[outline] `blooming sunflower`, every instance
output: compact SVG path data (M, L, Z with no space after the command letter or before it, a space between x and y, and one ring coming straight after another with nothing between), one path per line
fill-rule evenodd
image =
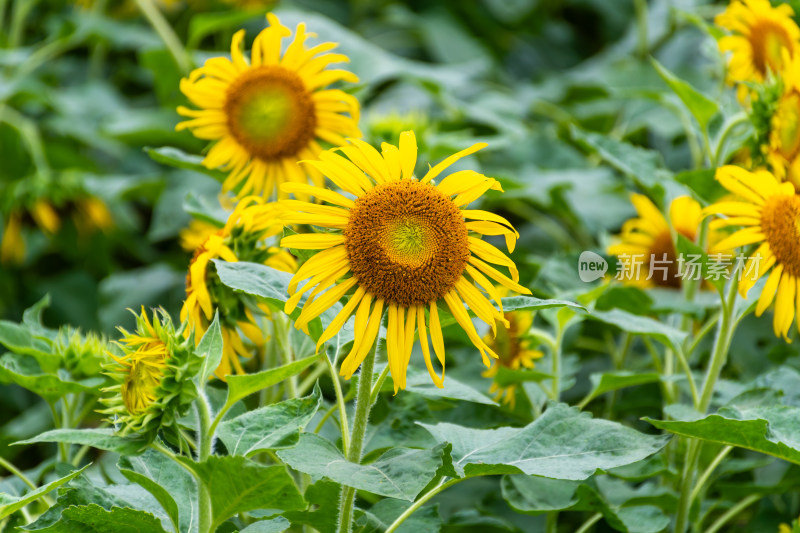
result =
M773 172L778 179L787 179L795 185L796 189L800 191L800 53L787 62L787 67L782 74L783 92L777 103L770 122L769 142L767 150L767 159Z
M733 248L755 244L760 245L745 263L739 285L739 293L745 298L756 281L771 271L756 307L756 315L760 316L776 300L773 326L776 336L782 336L788 341L788 333L795 315L795 309L799 303L796 299L800 292L797 288L800 278L800 196L796 195L792 183L780 183L770 172L763 170L752 172L733 166L726 166L717 170L716 179L727 189L741 198L737 201L721 201L707 207L703 212L729 217L712 221L709 227L718 228L732 226L744 227L718 243L715 248Z
M259 197L248 197L241 200L229 217L225 226L208 236L204 243L196 249L190 264L186 282L186 298L180 316L182 321L186 320L194 330L197 343L210 325L215 309L219 309L223 339L223 359L215 373L221 379L233 372L245 373L238 357L250 357L251 353L245 346L239 334L238 329L256 346L263 346L265 339L252 308L246 305L239 296L221 283L215 272L208 268L211 259L220 258L229 262L248 261L261 263L286 272L295 272L297 262L289 253L276 247L267 245L264 241L282 232L283 227L278 217L279 212L276 203L266 203ZM269 314L267 308L257 308L260 314Z
M270 24L254 40L249 63L240 49L244 36L244 30L237 32L232 39L231 60L220 57L210 59L180 82L180 89L199 110L179 106L178 113L191 118L176 125L177 130L190 129L196 137L217 142L209 150L203 162L207 168L221 168L229 173L223 185L223 191L236 190L239 197L251 194L270 196L282 182L307 182L307 175L298 165L297 161L316 157L322 150L319 141L342 145L345 136L361 136L358 126L359 104L355 98L339 89L323 89L332 83L340 81L357 82L358 78L349 71L326 69L331 63L350 61L344 54L322 54L336 47L336 43L323 43L307 49L305 42L308 36L304 24L298 24L293 40L281 55L281 40L292 32L280 23L276 15L269 13L267 17ZM324 185L324 177L312 167L308 175L316 185Z
M120 328L123 338L116 344L122 352L122 356L108 353L113 362L106 365L107 374L115 384L101 390L105 393L112 393L100 400L108 407L98 412L112 416L110 420L120 427L122 435L133 432L147 432L154 434L158 429L172 427L183 414L196 396L196 389L191 380L192 376L199 370L203 360L175 328L169 316L163 309L155 310L151 322L143 307L140 315L136 315L136 330L132 333Z
M501 366L515 371L524 368L531 369L535 367L534 360L542 357L544 353L532 347L532 339L526 336L533 323L533 313L529 311L513 311L504 313L508 325L498 324L496 335L486 335L483 340L499 357L482 375L489 378L495 378ZM516 384L513 384L503 387L493 382L490 388L490 394L494 394L496 401L502 401L513 408L515 403ZM503 290L497 289L502 294Z
M693 242L696 240L698 229L703 218L701 205L689 196L676 197L670 204L668 221L661 212L646 196L639 194L631 194L631 200L639 216L624 223L621 234L618 238L619 242L608 247L606 252L631 261L622 261L628 267L632 267L636 264L640 264L642 272L635 272L625 279L626 283L643 287L655 286L677 288L681 286L678 257L671 229Z
M715 23L733 33L718 40L721 52L732 52L728 73L728 82L732 84L744 82L763 82L770 72L777 74L784 70L786 57L784 51L788 52L789 57L796 56L800 43L800 30L793 20L793 9L786 3L773 7L768 0L734 0L725 11L716 17ZM747 93L746 86L740 85L739 99L744 99Z
M432 367L427 334L429 329L434 352L444 369L444 346L437 304L443 301L489 367L489 357L499 356L480 338L464 306L465 301L478 317L496 329L496 321L505 324L499 294L487 277L516 292L530 294L529 290L518 284L518 271L512 259L481 239L480 235L504 235L509 251L513 251L518 235L507 219L486 211L464 209L490 189L502 191L498 181L471 170L456 171L436 184L432 181L455 162L487 145L482 142L446 158L418 179L413 175L418 154L415 135L410 131L400 134L399 148L383 142L381 152L361 140L350 140L347 145L321 153L319 161L307 161L355 200L333 191L300 184L284 184L285 193L304 192L332 205L319 205L298 200L283 200L285 224L305 224L328 228L335 232L292 235L282 238L281 246L297 249L323 250L306 261L289 283L290 296L284 311L291 313L306 293L311 291L294 326L302 328L353 290L355 291L320 337L317 348L334 336L355 311L355 341L339 372L348 379L356 371L376 340L385 308L388 316L386 339L389 365L396 389L405 388L406 374L416 329L428 371L437 387L444 383ZM489 263L509 268L511 280ZM475 283L494 299L501 311L496 310ZM297 287L303 280L309 280L301 289Z

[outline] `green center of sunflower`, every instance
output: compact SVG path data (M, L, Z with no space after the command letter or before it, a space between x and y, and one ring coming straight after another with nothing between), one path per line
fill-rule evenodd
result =
M248 71L231 84L226 95L225 112L231 134L250 154L262 160L269 161L294 156L315 137L316 115L314 103L302 80L296 73L279 66L261 66Z
M451 290L462 274L470 254L464 218L457 206L434 186L413 180L403 180L379 185L356 200L344 232L346 250L353 275L365 290L376 297L401 306L425 305L439 299Z
M765 77L770 69L776 73L782 69L783 63L782 50L791 48L792 42L785 29L771 20L762 20L751 27L749 38L752 47L753 63L758 72Z
M787 95L782 98L776 115L778 119L776 124L780 142L780 153L790 162L794 160L800 153L800 94L794 92Z
M793 195L791 196L774 196L767 200L762 211L762 228L770 249L776 258L776 262L784 267L785 272L795 277L800 277L800 196Z

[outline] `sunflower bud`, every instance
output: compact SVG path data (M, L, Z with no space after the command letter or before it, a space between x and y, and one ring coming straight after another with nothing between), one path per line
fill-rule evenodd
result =
M201 368L202 357L196 353L192 336L185 338L180 331L176 331L168 314L162 309L154 310L151 323L143 308L141 314L136 316L137 327L133 334L119 327L123 337L115 344L123 355L109 354L113 362L105 365L106 373L115 384L102 390L109 395L101 401L108 407L100 412L108 415L123 435L134 432L154 435L160 429L172 428L198 395L192 378Z

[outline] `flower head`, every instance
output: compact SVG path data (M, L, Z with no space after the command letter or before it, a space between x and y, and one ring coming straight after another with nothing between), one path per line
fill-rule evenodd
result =
M800 191L800 54L796 54L793 58L786 61L787 66L783 73L782 79L783 91L775 104L769 124L769 132L768 145L764 147L767 153L767 160L773 172L778 179L787 179L795 185L796 189Z
M740 197L738 201L720 201L705 208L705 213L727 216L710 223L711 228L735 226L744 227L715 245L719 250L758 244L757 248L744 265L738 291L744 298L759 278L770 272L756 307L756 315L760 316L776 299L775 314L773 324L775 334L782 336L788 341L788 333L795 315L797 304L796 296L800 294L797 288L800 281L800 199L791 183L780 183L769 171L750 172L734 166L726 166L717 170L716 178L726 189Z
M359 104L355 98L339 89L324 89L332 83L339 81L359 81L355 75L345 70L329 70L330 64L349 60L342 54L323 54L336 47L336 43L325 43L309 48L304 45L308 35L302 23L297 26L294 38L285 51L281 53L281 41L293 33L271 13L267 15L269 26L255 38L249 62L240 49L244 36L244 29L233 36L230 60L222 57L212 58L181 81L181 90L200 110L178 107L178 112L191 119L177 124L177 130L190 129L197 138L215 141L204 160L204 165L210 168L221 168L230 173L222 186L225 191L234 190L242 197L251 194L270 197L282 182L307 182L306 172L297 165L297 161L316 157L322 149L319 141L341 144L346 136L361 136L358 127ZM307 174L318 185L324 185L324 177L312 168Z
M728 73L728 83L755 82L759 83L765 81L770 73L778 74L784 70L786 58L794 57L800 49L800 30L794 21L792 8L786 4L773 7L768 0L733 0L726 10L715 19L716 24L733 32L719 40L720 51L732 53ZM740 100L747 94L746 86L740 85Z
M216 372L217 377L222 378L234 372L245 373L238 357L251 357L251 352L244 346L239 330L256 346L263 346L265 339L255 314L268 315L270 310L260 307L248 306L240 296L221 283L210 260L219 258L229 262L246 261L261 263L286 272L293 272L296 268L296 260L287 252L269 244L267 240L282 232L283 227L279 218L278 206L273 203L266 203L258 197L243 198L230 215L224 227L210 234L195 251L189 267L186 283L186 299L181 311L181 321L187 320L198 342L211 323L215 310L219 310L223 339L223 359Z
M192 378L200 368L202 357L195 353L191 343L175 330L169 315L161 309L154 311L151 322L143 308L141 314L136 315L136 329L132 333L120 328L123 337L116 344L123 355L108 354L114 362L106 365L106 372L115 384L102 390L110 395L100 400L108 407L100 412L111 416L111 420L120 427L122 434L137 432L154 434L159 428L171 428L185 412L197 394Z
M387 312L387 346L389 365L396 389L405 387L407 369L416 330L429 373L438 387L443 381L432 368L427 334L430 329L432 349L443 367L445 358L438 303L445 304L489 366L489 357L498 357L476 332L464 303L494 329L498 321L505 324L499 294L487 277L516 292L530 293L518 283L518 271L513 261L493 246L482 240L480 235L503 235L511 252L518 236L508 220L489 212L464 208L490 189L501 190L498 181L471 170L456 171L435 184L433 180L456 161L486 146L482 142L451 156L429 170L420 180L415 177L417 150L415 135L411 131L402 133L398 147L383 142L381 153L364 141L352 140L342 147L321 153L320 160L307 162L356 200L333 191L296 183L284 184L283 191L309 194L330 205L322 205L296 200L283 200L285 224L305 224L327 228L333 232L294 235L282 238L281 246L298 249L322 250L301 266L290 283L286 312L290 314L310 290L295 327L302 328L353 290L351 297L319 338L318 347L334 336L350 316L355 312L355 339L352 350L342 363L340 373L348 378L355 372L375 342L383 316ZM508 267L511 280L489 264ZM481 290L497 302L499 312Z
M499 357L493 362L491 367L483 373L484 377L494 378L502 367L513 370L518 370L522 368L531 369L535 367L534 360L542 357L543 353L533 347L535 342L527 335L533 323L533 313L529 311L511 311L504 314L507 324L498 323L496 335L485 335L484 340ZM513 408L515 403L516 385L512 384L503 387L493 382L489 392L495 395L495 400L504 402Z
M644 287L658 286L678 289L681 285L678 256L672 230L693 242L696 240L702 218L702 210L698 202L688 196L677 197L671 202L669 210L669 221L661 212L646 196L639 194L631 194L631 200L639 216L624 223L617 243L608 247L607 252L618 257L626 267L640 265L642 271L625 278L627 283Z

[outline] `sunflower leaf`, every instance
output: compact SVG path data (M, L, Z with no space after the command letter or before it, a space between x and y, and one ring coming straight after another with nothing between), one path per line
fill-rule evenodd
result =
M0 493L0 521L25 506L76 477L90 465L87 465L82 468L74 471L69 474L18 497L12 497L4 493Z
M593 418L566 405L551 403L543 415L524 428L505 427L488 430L470 428L448 423L431 425L419 423L438 441L452 443L453 467L460 477L471 477L485 475L522 473L558 479L577 480L586 479L599 470L605 470L639 461L657 452L666 445L669 437L646 435L615 422Z
M297 375L309 366L321 359L321 355L316 354L279 367L273 368L252 374L238 375L231 375L227 377L228 389L228 396L226 402L228 408L241 399L262 389L276 384L294 375Z
M650 62L661 77L672 90L680 99L695 118L702 129L706 129L710 121L719 111L718 105L712 100L700 92L685 81L680 79L658 62L658 61L651 57Z
M87 445L97 449L116 452L122 454L130 455L141 453L147 445L147 441L141 437L124 437L115 434L113 429L99 428L92 429L57 429L44 432L32 438L13 443L13 445L20 445L44 442L59 442L71 444Z
M196 351L203 359L202 366L198 374L194 377L194 381L199 387L203 387L208 382L209 378L215 371L221 362L223 355L223 341L222 334L219 322L219 312L216 311L212 322L197 346Z
M613 310L600 312L596 311L589 315L592 319L616 326L627 332L635 334L646 335L655 339L674 349L678 349L688 333L671 327L651 318L635 315L619 309L611 309Z

